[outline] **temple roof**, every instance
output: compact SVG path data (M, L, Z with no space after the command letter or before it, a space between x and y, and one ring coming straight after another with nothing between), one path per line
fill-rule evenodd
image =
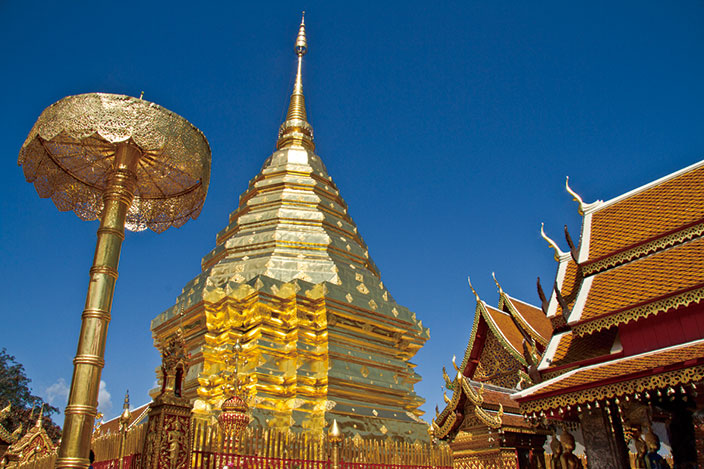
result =
M678 301L674 297L684 295L688 297L675 305L685 304L703 296L698 293L693 296L691 290L702 288L702 254L704 250L704 193L701 189L704 178L704 161L698 163L608 201L585 204L568 186L568 190L580 203L580 212L584 214L579 246L574 249L574 255L559 252L555 255L559 261L555 284L565 302L559 302L555 291L551 292L547 314L555 322L560 315L579 334L611 327L638 318L665 311ZM559 250L553 240L546 238L554 248ZM567 311L563 311L563 304L567 306ZM618 317L607 319L611 314Z
M497 281L500 295L499 308L493 307L482 301L472 287L476 300L476 305L474 322L462 362L453 381L449 383L449 377L445 376L447 388L453 391L452 398L446 399L446 407L437 415L433 425L436 436L441 439L452 438L462 424L465 418L470 418L472 422L494 428L520 427L525 428L530 426L518 413L518 404L509 397L514 389L498 385L494 381L507 372L528 380L525 370L528 365L526 360L524 343L533 347L544 346L552 331L550 321L539 308L512 297L505 293ZM476 377L477 369L482 366L491 371L499 371L498 375ZM493 336L503 349L505 356L501 356L500 351L493 348L485 349ZM498 366L489 363L485 361L497 361Z
M693 240L593 275L589 283L585 282L579 295L578 305L571 312L568 322L578 334L607 328L619 324L663 312L675 306L686 305L702 296L701 292L697 295L691 294L696 290L702 290L704 286L704 237Z
M552 327L550 321L543 312L541 308L529 304L521 300L512 297L506 294L503 294L500 301L499 308L507 310L517 322L521 329L527 332L534 339L538 340L542 345L546 345L552 333Z
M496 334L500 341L513 356L520 361L524 361L522 344L525 337L516 324L510 314L482 302L481 312L483 317L488 323L490 328L494 334Z
M704 160L606 202L585 203L568 185L567 189L579 203L579 211L584 215L579 246L572 246L569 253L562 252L554 241L544 236L555 251L559 262L555 285L548 304L548 315L557 326L543 354L539 369L547 381L515 394L522 408L541 406L547 408L563 404L558 397L582 386L586 389L599 388L605 380L626 381L640 372L649 373L658 366L668 367L678 362L677 354L691 353L697 333L696 315L704 297ZM663 340L653 337L666 323ZM607 397L627 393L623 388ZM584 400L595 397L584 390Z
M577 368L522 391L517 392L512 396L521 401L521 407L525 412L578 404L606 398L612 398L624 394L639 393L667 386L686 384L704 379L704 339L694 341L641 354Z
M696 222L704 222L704 193L701 189L704 185L704 161L696 164L617 197L598 206L592 211L591 232L591 241L589 245L589 261L594 261L617 252L629 249L646 241L663 235Z
M127 424L129 429L146 421L151 401L130 411L130 417ZM100 434L115 433L119 432L120 422L120 414L112 419L104 422L99 427Z
M555 368L605 356L610 354L617 336L617 329L609 329L592 334L588 337L584 336L579 336L569 331L556 336L555 345L552 349L547 349L545 355L546 355L545 366L541 365L541 370L548 366Z

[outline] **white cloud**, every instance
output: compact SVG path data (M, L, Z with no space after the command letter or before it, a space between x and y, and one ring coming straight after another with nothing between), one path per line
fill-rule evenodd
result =
M111 393L108 391L106 383L103 379L100 382L98 400L98 411L103 413L106 420L110 418L113 405L111 399Z
M63 408L67 403L69 392L69 387L64 379L65 378L60 378L54 383L46 388L45 393L46 399L49 404L61 408Z
M66 405L68 401L68 397L70 390L69 386L64 378L59 378L57 381L45 389L44 395L48 403L59 408L59 416L63 414L63 409ZM102 379L100 382L98 400L98 411L103 413L106 420L112 417L111 413L113 406L111 398L111 393L108 391L106 382Z

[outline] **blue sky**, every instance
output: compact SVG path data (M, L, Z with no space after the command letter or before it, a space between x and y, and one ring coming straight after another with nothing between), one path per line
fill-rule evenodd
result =
M550 286L556 268L550 251L539 235L540 221L564 249L563 224L577 237L581 220L564 186L565 175L586 201L610 198L704 158L704 2L602 2L314 2L162 2L0 2L0 87L3 91L0 131L1 155L0 244L1 250L0 344L24 364L36 392L61 404L61 380L69 382L97 225L57 211L50 201L39 198L16 164L19 148L42 109L66 95L97 91L140 95L184 116L205 133L213 150L212 184L200 219L162 234L129 233L124 244L103 373L104 389L112 395L112 408L103 403L107 415L117 414L126 387L136 405L147 401L159 361L149 330L149 320L172 304L183 285L200 271L200 258L208 252L248 183L273 149L294 79L295 57L292 50L301 10L306 10L309 51L304 64L304 88L318 151L345 199L390 292L431 328L431 338L414 359L424 380L416 386L430 418L437 403L442 407L441 367L463 353L470 332L474 309L467 274L485 301L497 303L492 271L510 294L536 304L535 276Z

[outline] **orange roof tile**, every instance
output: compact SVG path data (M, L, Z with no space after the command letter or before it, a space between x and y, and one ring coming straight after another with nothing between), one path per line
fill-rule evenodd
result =
M600 273L595 275L580 318L577 323L589 321L681 293L704 285L704 238L698 238L693 241L670 248ZM663 311L669 309L666 303L662 308ZM621 322L628 322L629 318Z
M626 249L650 239L700 220L704 219L704 180L704 164L700 166L615 202L606 204L603 208L598 208L593 212L591 226L591 239L589 249L589 260L598 259L620 250Z
M504 392L496 391L489 389L484 389L482 396L484 400L484 404L482 406L485 410L489 410L488 407L491 406L498 408L499 405L502 405L505 411L509 411L518 410L518 403L510 398L510 392Z
M529 304L506 295L514 309L518 314L517 321L528 331L531 336L538 335L541 342L546 343L552 334L552 326L550 320L546 317L541 308Z
M499 339L502 344L510 346L514 351L508 350L512 355L520 357L523 361L523 343L524 337L516 325L511 315L505 312L485 304L487 314L487 322L495 327L500 335Z
M609 354L618 333L617 327L606 330L597 332L587 336L579 336L570 332L562 335L550 363L550 368L566 365Z
M622 383L626 381L633 381L640 378L657 375L677 369L686 368L685 363L691 360L701 360L704 355L704 339L688 343L634 356L614 360L584 367L571 371L529 389L526 393L522 392L517 393L513 396L523 405L525 401L535 401L559 394L562 404L578 402L587 402L591 396L598 398L611 397L631 392L641 392L649 387L629 389ZM608 386L615 386L616 391L605 391L602 396L598 392L586 393L586 389L593 389ZM666 380L648 380L651 389L669 385ZM682 383L686 383L684 375L678 378ZM692 361L688 366L696 366ZM573 400L564 395L572 395ZM695 373L691 373L692 377L696 378Z

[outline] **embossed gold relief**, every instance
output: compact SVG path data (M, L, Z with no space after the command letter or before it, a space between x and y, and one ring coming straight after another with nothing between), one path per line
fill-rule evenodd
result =
M500 343L495 334L490 334L486 340L473 378L478 381L486 381L496 385L508 388L515 388L520 378L518 373L521 368L521 366L514 356L507 352L505 347Z

